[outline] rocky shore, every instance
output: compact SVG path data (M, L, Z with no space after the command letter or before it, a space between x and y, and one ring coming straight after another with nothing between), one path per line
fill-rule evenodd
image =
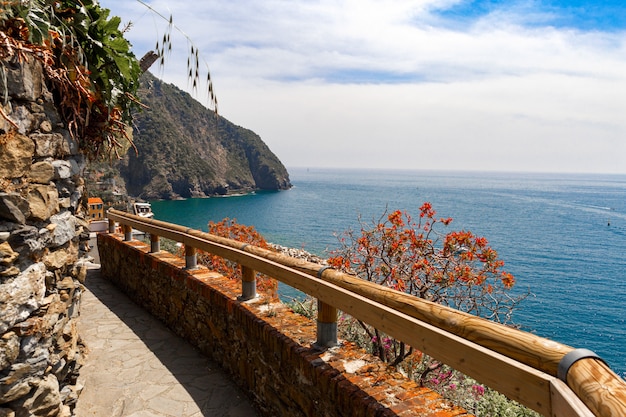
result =
M273 249L285 255L298 259L302 259L310 262L317 263L323 265L327 265L327 260L302 249L293 248L284 246L277 244L269 243L269 246Z

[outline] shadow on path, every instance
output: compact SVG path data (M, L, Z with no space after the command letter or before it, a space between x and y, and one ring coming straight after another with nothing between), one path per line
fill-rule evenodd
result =
M162 416L190 416L241 417L258 415L251 402L221 368L182 339L174 334L159 321L138 306L111 283L101 277L99 269L89 269L85 285L88 290L83 294L79 324L79 333L88 349L87 358L81 372L80 380L85 385L75 410L76 416L110 416L139 417Z

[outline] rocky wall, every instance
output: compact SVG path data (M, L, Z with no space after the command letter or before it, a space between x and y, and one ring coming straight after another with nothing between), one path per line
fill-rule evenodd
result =
M150 245L136 240L124 243L122 234L99 234L98 241L102 276L112 281L138 304L163 321L171 329L197 347L232 375L235 382L248 392L263 416L383 417L400 416L436 416L440 417L469 416L464 410L445 401L434 392L417 384L352 344L343 342L341 346L321 351L312 346L316 339L316 323L293 312L284 305L263 297L247 302L237 300L242 284L202 267L191 271L184 269L185 261L166 252L149 253Z
M80 174L84 166L84 159L58 116L52 95L46 87L41 65L31 57L0 61L0 198L0 416L70 416L80 388L75 386L83 352L75 328L86 269L80 266L81 246L88 237L88 230L81 207L83 184Z

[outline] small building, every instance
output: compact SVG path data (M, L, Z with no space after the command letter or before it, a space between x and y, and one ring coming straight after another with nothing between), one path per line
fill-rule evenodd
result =
M101 198L97 197L89 197L88 200L88 213L89 221L100 220L104 220L104 204Z

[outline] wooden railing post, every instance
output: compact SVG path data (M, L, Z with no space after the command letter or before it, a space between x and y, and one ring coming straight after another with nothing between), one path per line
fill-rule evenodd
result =
M152 233L151 235L150 233L150 238L151 246L150 253L156 253L160 252L160 240L158 235Z
M108 221L108 232L111 233L115 233L116 229L116 223L114 220L110 219Z
M257 297L256 288L256 271L250 268L241 265L242 277L242 294L240 298L241 301L245 301L253 299Z
M322 348L332 347L337 345L337 309L330 305L322 302L318 300L317 332L317 340L315 345Z
M192 247L188 245L185 245L185 259L186 265L185 269L192 270L197 268L197 253L196 248Z
M124 239L124 241L131 241L132 239L132 227L129 225L123 225Z
M610 367L600 359L593 356L584 356L572 363L568 373L562 378L567 384L596 416L626 416L626 385L622 379L612 371Z

